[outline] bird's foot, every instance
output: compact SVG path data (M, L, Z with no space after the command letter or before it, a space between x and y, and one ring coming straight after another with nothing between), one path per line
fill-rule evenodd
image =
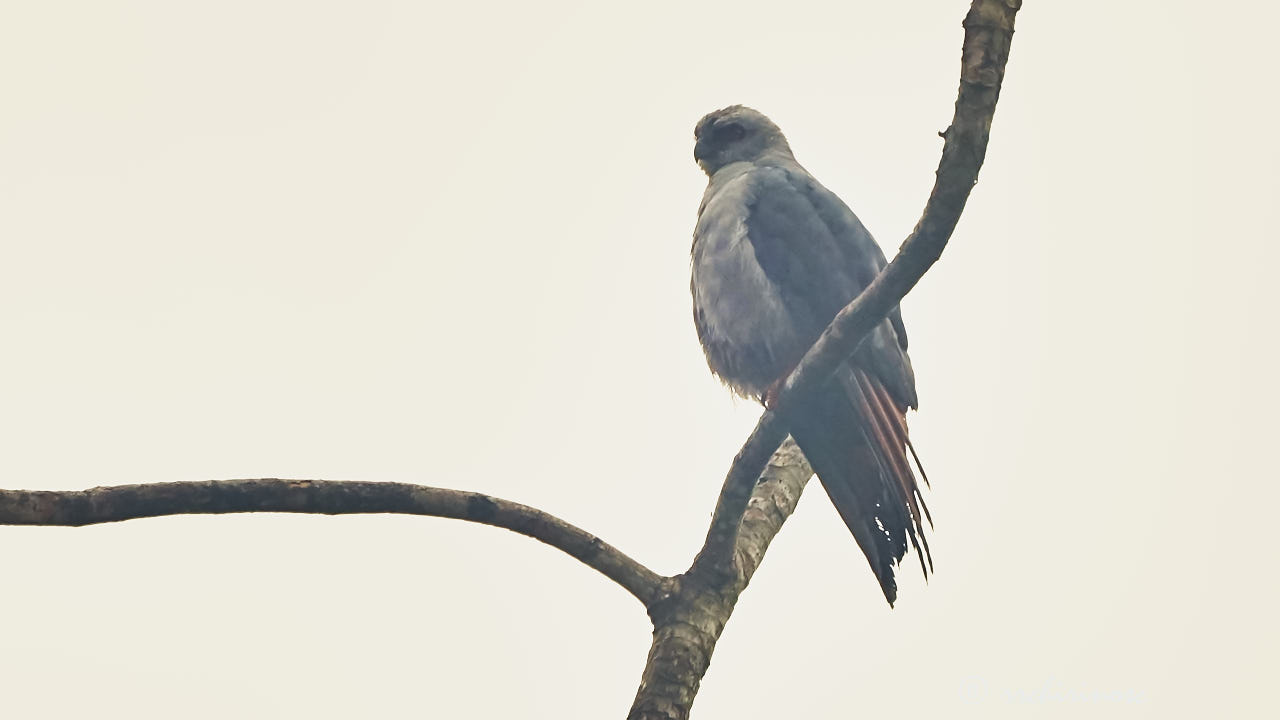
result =
M785 375L768 387L765 391L761 399L762 405L767 409L772 410L777 406L778 397L782 387L786 379Z
M761 399L763 406L767 409L772 410L776 409L779 396L788 377L794 372L795 366L792 366L766 389Z

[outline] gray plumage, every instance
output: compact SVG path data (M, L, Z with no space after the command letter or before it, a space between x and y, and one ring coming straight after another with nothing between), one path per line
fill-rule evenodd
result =
M781 130L759 111L735 105L706 115L695 128L695 158L710 179L699 209L692 250L692 288L695 324L711 370L739 395L761 400L790 372L837 312L865 288L886 264L885 255L852 211L797 163ZM891 605L897 595L893 569L906 552L908 541L928 557L920 514L927 513L907 457L906 410L917 406L914 376L907 353L907 338L900 312L896 308L837 371L820 394L793 414L791 431L871 565Z

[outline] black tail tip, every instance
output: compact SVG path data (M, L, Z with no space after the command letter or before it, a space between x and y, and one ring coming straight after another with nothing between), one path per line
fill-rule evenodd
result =
M882 590L886 600L892 609L897 598L897 592L896 583L891 568L886 575L879 578Z

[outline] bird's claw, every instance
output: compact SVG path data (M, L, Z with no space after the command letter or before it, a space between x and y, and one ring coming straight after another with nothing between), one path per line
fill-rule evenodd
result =
M777 406L779 395L784 384L787 376L784 375L768 387L764 393L761 400L764 407L769 410L774 410Z

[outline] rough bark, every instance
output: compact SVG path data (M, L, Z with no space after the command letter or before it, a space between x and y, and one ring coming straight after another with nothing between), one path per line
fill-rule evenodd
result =
M735 573L729 577L690 572L671 579L670 595L650 607L650 615L654 623L653 639L639 690L629 716L630 720L643 720L687 717L701 680L709 665L714 647L735 607L738 598L749 582L774 537L794 510L812 472L800 449L788 439L773 455L755 487L741 522L736 551Z

